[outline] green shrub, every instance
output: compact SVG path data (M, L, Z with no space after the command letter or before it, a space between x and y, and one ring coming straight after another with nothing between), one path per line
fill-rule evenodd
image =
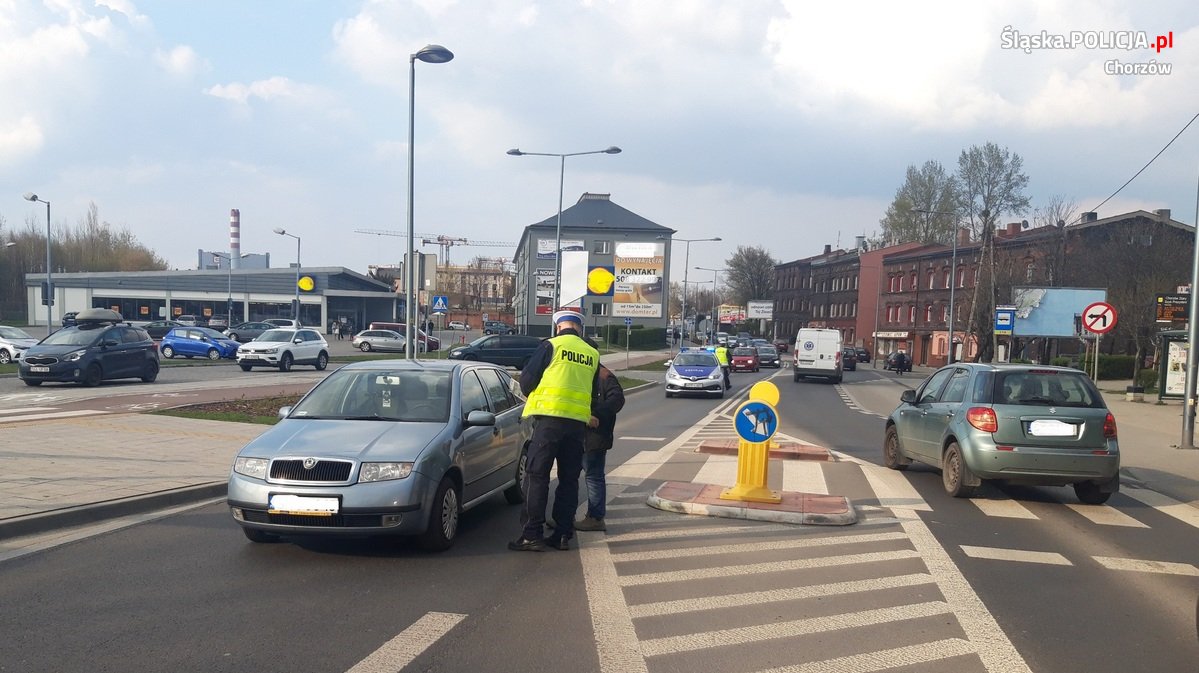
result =
M1138 372L1137 378L1135 384L1141 387L1147 392L1156 392L1159 374L1156 368L1150 369L1143 369Z
M1099 364L1098 379L1102 380L1123 379L1132 379L1136 357L1131 355L1099 355ZM1092 357L1087 356L1080 359L1080 367L1089 372L1093 370Z

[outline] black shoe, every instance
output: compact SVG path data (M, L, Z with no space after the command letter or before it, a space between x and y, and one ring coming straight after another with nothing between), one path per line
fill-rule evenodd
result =
M529 540L522 537L516 540L508 542L508 549L514 551L525 551L542 552L546 550L546 546L544 540Z
M570 550L570 538L558 535L554 535L545 539L544 542L545 546L560 550Z

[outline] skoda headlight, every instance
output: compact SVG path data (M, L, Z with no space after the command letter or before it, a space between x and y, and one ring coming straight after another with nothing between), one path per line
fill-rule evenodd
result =
M82 349L69 353L63 357L63 360L69 362L74 362L80 360L86 353L86 349Z
M234 465L234 472L253 478L264 479L266 478L269 461L266 459L246 457L236 457Z
M390 463L363 463L361 467L358 482L363 483L390 480L404 479L412 473L413 462L392 462Z

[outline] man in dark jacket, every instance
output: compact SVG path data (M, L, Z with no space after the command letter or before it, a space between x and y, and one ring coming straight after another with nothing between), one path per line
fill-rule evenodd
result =
M598 369L600 389L593 397L591 405L591 417L585 437L585 450L583 461L588 498L586 517L575 522L574 529L584 531L606 531L606 525L604 521L606 500L605 461L607 452L613 445L616 416L625 404L624 392L617 376L601 364Z

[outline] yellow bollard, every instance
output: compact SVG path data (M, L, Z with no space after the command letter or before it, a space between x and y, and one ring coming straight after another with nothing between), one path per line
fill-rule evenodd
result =
M721 492L720 499L767 503L781 503L781 494L766 487L768 475L769 453L772 437L777 430L778 418L773 405L778 401L778 388L767 382L761 382L751 389L750 400L740 405L734 413L734 425L739 435L737 485Z

